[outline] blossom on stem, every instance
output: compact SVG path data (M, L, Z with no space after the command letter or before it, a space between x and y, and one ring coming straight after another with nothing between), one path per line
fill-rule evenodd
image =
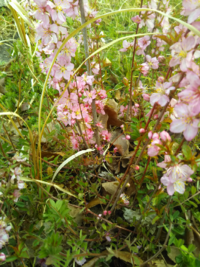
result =
M141 22L141 18L137 15L136 16L131 18L132 21L138 24Z
M195 21L200 15L200 2L197 0L183 0L182 4L184 9L182 13L183 15L187 16L189 15L188 19L188 23L191 23Z
M183 132L183 134L186 140L189 141L190 141L197 135L198 131L198 125L200 121L200 120L195 117L198 114L193 113L190 106L187 105L183 103L178 103L174 108L176 115L177 113L178 118L174 119L171 124L170 127L170 131L174 133L179 133Z
M157 57L151 58L151 56L147 55L146 56L147 63L149 66L149 68L156 69L158 69L159 65L158 67L159 63L159 61L155 58Z
M191 168L187 165L176 164L175 166L169 168L162 178L161 179L161 183L166 186L167 186L167 191L169 195L173 195L175 191L181 194L183 194L185 190L185 183L190 177L194 172L193 172Z
M169 97L168 96L170 92L170 91L175 89L175 87L171 86L172 84L171 82L167 82L162 84L157 81L156 84L156 92L158 93L153 93L150 98L150 102L152 106L156 103L157 103L161 106L165 106L169 101Z
M181 41L176 43L171 46L170 48L172 51L172 58L169 63L169 66L172 67L176 66L176 65L180 64L180 68L183 72L187 71L188 68L192 59L193 53L192 49L195 47L196 43L194 36L190 36L186 38L181 39L183 40Z

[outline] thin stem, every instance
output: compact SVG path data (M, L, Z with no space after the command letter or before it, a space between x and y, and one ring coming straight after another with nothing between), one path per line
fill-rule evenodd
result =
M137 38L135 37L134 47L133 50L133 54L131 68L131 73L130 88L130 100L129 104L130 108L130 116L132 119L132 90L133 80L134 64L136 50ZM138 34L139 27L139 23L138 25L137 23L136 34ZM141 8L143 4L143 0L141 0L140 7ZM139 15L139 17L141 13L140 11Z

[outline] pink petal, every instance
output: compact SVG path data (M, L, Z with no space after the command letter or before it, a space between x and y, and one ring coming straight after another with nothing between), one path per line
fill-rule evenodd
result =
M160 98L160 100L158 102L160 106L165 106L169 101L169 97L166 95L162 95Z
M170 125L170 131L174 133L180 133L184 131L185 131L186 127L186 124L183 120L179 119L175 119Z
M199 9L195 9L189 16L188 19L188 23L191 23L195 21L200 15L200 8L197 8Z
M169 195L173 195L174 193L174 185L173 184L169 184L167 187L167 191Z
M197 134L198 132L198 128L196 128L188 124L187 125L186 130L185 130L183 134L184 134L184 136L187 141L191 141Z

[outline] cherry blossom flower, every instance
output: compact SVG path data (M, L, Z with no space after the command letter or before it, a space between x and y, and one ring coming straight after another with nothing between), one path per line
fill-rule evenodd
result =
M159 61L155 58L157 57L151 58L151 56L147 55L146 56L147 63L149 66L149 68L156 69L158 69L159 65L158 67L159 63Z
M198 131L198 125L200 121L200 120L195 117L198 114L194 114L191 109L191 107L183 103L178 103L174 108L175 111L178 117L179 118L174 119L171 124L170 127L170 131L174 133L179 133L183 132L183 134L186 140L189 141L190 141L197 135Z
M167 167L167 163L171 162L171 157L168 155L164 155L164 161L163 161L159 163L157 163L157 166L162 168L166 168Z
M182 4L184 8L183 12L181 13L186 16L190 15L189 16L188 19L188 23L191 23L195 21L200 15L200 4L198 0L183 0Z
M146 63L142 63L141 66L140 71L145 77L147 75L150 68L148 64Z
M85 96L87 97L82 100L90 105L92 104L93 99L95 99L97 95L96 94L96 90L91 90L93 91L88 92L90 91L86 91L84 92L84 96Z
M175 87L171 86L172 84L171 82L167 82L162 84L158 82L156 82L156 89L157 93L153 93L150 98L150 102L152 106L156 103L157 103L161 106L165 106L169 101L169 97L168 96L170 92L170 91L175 89Z
M125 52L131 47L134 45L134 42L130 43L126 40L124 40L123 43L123 48L118 51Z
M103 140L107 141L108 142L109 142L111 137L111 133L108 132L108 130L103 130L101 133L101 134L103 138Z
M59 63L56 64L55 78L57 79L61 79L62 77L66 79L67 80L71 79L70 78L71 71L73 70L74 66L75 65L66 60L66 58L61 55L58 60L59 60Z
M36 29L36 33L37 33L36 37L36 41L42 39L43 46L44 45L48 45L51 40L53 43L57 43L58 39L57 35L58 31L58 26L56 24L48 25L40 24Z
M186 38L183 38L181 42L178 42L172 45L170 48L172 51L172 58L169 63L169 66L172 67L176 66L176 65L180 64L180 68L183 72L187 71L187 70L190 65L190 61L192 60L193 52L192 50L195 46L196 42L194 36L190 36Z
M185 183L190 177L194 172L193 172L191 168L187 165L176 164L175 166L169 168L162 178L161 179L161 183L162 181L163 185L167 186L167 191L169 195L173 195L175 191L181 194L183 194L185 190Z
M54 21L55 21L60 24L64 23L66 20L66 18L64 14L64 9L66 9L70 8L70 6L69 2L73 2L70 0L71 1L67 0L62 0L64 1L58 0L54 0L54 9L49 10L49 12L53 20Z
M160 151L160 147L156 145L160 145L162 144L160 140L158 139L153 139L150 145L148 145L148 153L147 151L148 156L153 157L157 155L158 155L159 151Z
M142 96L144 100L149 102L150 100L150 95L148 94L142 94Z
M131 18L132 21L138 24L141 22L141 18L137 15L136 16Z
M181 101L183 101L188 104L189 104L191 111L195 114L199 114L200 112L200 80L198 76L194 73L191 71L187 74L186 78L190 79L190 83L187 87L186 90L184 90L180 93L178 95Z
M151 42L150 39L150 37L149 36L145 36L138 39L138 46L143 50L145 50L147 46L149 46Z

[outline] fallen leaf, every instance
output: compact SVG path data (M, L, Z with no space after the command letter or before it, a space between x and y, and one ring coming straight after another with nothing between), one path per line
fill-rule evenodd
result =
M176 263L176 259L175 261L176 255L177 257L180 253L180 250L178 248L174 247L170 247L170 253L169 251L168 256L174 263Z
M86 205L86 209L87 207L88 209L93 207L99 204L103 204L104 203L100 198L96 198L92 200Z
M112 195L115 193L119 184L120 183L116 181L114 182L110 182L102 183L103 188L107 191L105 192L107 192Z
M152 262L152 266L159 267L172 267L175 265L171 265L167 263L167 264L163 261L165 260L156 260Z
M108 129L111 127L109 126L113 126L120 127L123 123L124 122L118 119L118 115L116 111L111 107L110 107L107 105L105 105L104 108L105 113L108 115L107 128Z
M143 260L137 256L132 254L131 253L126 251L112 250L111 248L107 248L107 251L111 254L115 256L117 258L119 258L124 261L131 263L142 264L143 262Z
M82 216L81 212L82 208L75 207L68 203L68 207L70 210L69 214L74 220L77 224L79 226L81 225L82 221Z

